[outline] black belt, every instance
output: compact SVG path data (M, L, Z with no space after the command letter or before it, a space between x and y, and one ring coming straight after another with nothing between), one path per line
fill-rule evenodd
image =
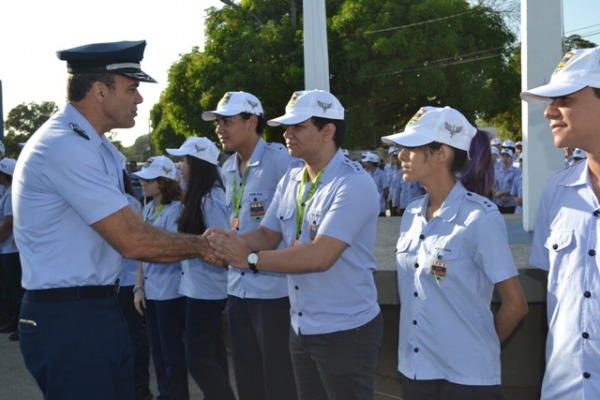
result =
M116 296L119 290L119 285L109 285L105 286L83 286L59 288L32 290L27 290L24 295L24 299L31 301L41 302L66 301L84 299L99 299L108 298Z

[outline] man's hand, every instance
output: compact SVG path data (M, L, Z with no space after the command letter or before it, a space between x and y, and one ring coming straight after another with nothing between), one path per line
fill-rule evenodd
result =
M252 250L246 243L243 238L233 231L226 231L222 229L213 228L208 236L208 241L210 246L213 250L215 256L226 261L228 264L238 268L248 268L247 257Z

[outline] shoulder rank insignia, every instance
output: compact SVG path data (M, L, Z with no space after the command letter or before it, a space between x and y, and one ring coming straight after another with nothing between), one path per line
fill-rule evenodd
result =
M86 134L84 130L77 125L73 123L70 123L70 128L76 133L83 138L87 140L90 140L89 136Z

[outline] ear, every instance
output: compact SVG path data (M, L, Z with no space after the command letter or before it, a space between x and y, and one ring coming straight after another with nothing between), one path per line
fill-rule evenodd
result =
M258 116L254 115L251 115L249 119L247 120L252 130L256 130L256 128L258 124Z
M106 94L108 90L108 87L101 82L97 81L92 84L91 90L90 88L90 93L97 102L102 103Z
M442 163L446 162L452 158L453 154L453 153L452 149L448 146L444 144L442 144L435 154L435 158L438 162Z
M328 123L322 128L323 137L325 141L333 141L335 136L336 128L334 124L332 123Z

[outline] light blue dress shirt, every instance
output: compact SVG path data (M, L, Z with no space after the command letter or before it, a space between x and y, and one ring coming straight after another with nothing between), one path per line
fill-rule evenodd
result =
M401 303L398 371L412 379L423 380L442 379L462 385L498 385L501 381L500 344L490 307L494 285L518 274L509 246L505 223L496 206L488 199L467 191L461 183L457 182L444 202L438 215L427 222L425 215L429 198L428 194L409 205L402 218L399 238L397 243L398 285Z
M134 286L136 281L138 267L140 263L138 260L134 260L126 258L122 258L123 267L119 279L120 286ZM141 220L142 217L142 207L140 201L134 197L127 193L126 195L132 210Z
M360 164L349 160L338 150L327 166L319 181L313 196L307 204L301 230L300 244L311 242L316 235L325 235L345 242L348 246L337 260L327 271L288 275L288 284L291 309L291 323L296 334L322 334L351 329L364 325L380 313L373 274L377 265L373 254L376 236L376 227L379 210L379 195L373 180ZM303 160L296 160L279 184L274 199L261 225L282 234L285 247L291 247L296 237L297 195L305 166ZM311 186L307 182L306 191Z
M182 270L181 267L181 262L167 263L151 263L143 262L144 284L144 289L145 295L148 300L169 300L181 297L179 293L179 289ZM174 201L169 204L166 204L158 216L154 209L154 199L144 207L143 212L144 220L155 227L172 232L177 232L177 221L181 212L182 206L180 201Z
M546 344L546 368L542 386L542 400L572 399L585 400L600 400L600 262L600 206L593 190L589 175L587 160L566 168L550 178L542 194L531 249L530 264L548 272L547 293L547 317L549 328Z
M182 260L182 273L179 290L179 293L190 298L208 300L217 300L227 298L227 289L228 271L225 267L215 266L207 263L198 258ZM217 227L229 230L230 228L225 201L225 193L223 188L214 186L209 194L203 197L201 206L203 210L204 222L206 227Z
M12 195L12 191L11 187L8 187L0 199L0 224L3 223L6 216L13 216L11 197ZM4 241L0 243L0 253L5 254L13 253L17 253L18 250L15 244L13 235L12 230Z
M23 272L22 286L27 290L88 285L107 285L115 283L122 267L120 255L91 225L129 205L123 190L121 156L118 150L104 135L99 136L90 123L72 106L68 104L50 118L28 141L18 158L12 185L13 191L14 235L20 254Z
M389 187L388 179L384 171L379 168L377 168L370 174L373 179L376 185L379 195L379 213L385 212L387 207L386 204L386 200L384 196L384 189Z
M267 143L261 138L257 143L247 165L250 169L245 184L239 215L239 228L238 233L242 234L248 231L258 228L272 200L278 182L288 169L292 159L284 145L276 143ZM228 294L241 298L273 299L288 297L287 281L285 275L276 273L262 272L258 274L249 273L247 270L230 267L228 281ZM223 180L226 190L226 201L229 218L229 230L234 216L233 203L233 193L234 175L239 189L243 178L239 172L239 159L236 153L228 158L224 163L221 170Z

